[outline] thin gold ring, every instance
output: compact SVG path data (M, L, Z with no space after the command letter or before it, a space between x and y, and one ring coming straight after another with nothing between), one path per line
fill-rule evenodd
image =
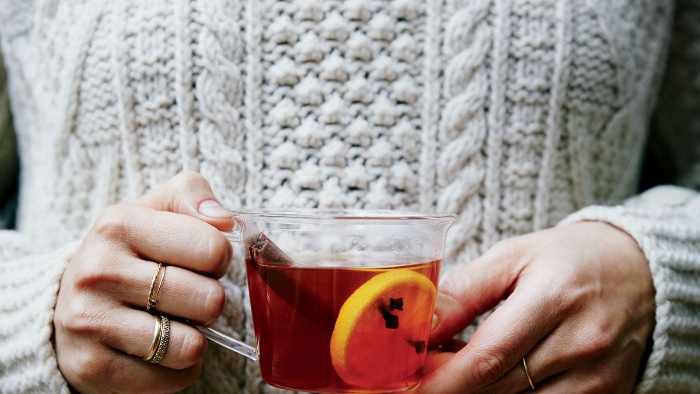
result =
M525 358L522 358L522 362L524 369L525 373L532 391L535 391L535 386L531 377Z
M151 306L154 310L157 304L157 299L160 293L161 288L163 284L164 279L166 272L167 266L163 265L162 272L157 288L154 295L152 299L152 304Z
M161 323L161 327L160 336L158 344L157 349L152 359L148 360L150 363L157 364L163 359L166 350L169 342L170 334L170 323L169 319L165 316L160 316Z
M159 275L163 266L162 263L158 263L158 266L155 274L152 280L149 290L147 302L146 307L147 311L154 309L157 303L154 294L155 285Z
M149 350L146 355L143 359L150 362L154 357L158 349L158 346L161 341L162 323L162 319L157 316L153 316L155 320L154 333L152 341Z

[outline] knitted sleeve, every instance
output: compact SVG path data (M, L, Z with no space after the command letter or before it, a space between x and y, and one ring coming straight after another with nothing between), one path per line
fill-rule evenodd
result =
M0 231L0 393L69 393L68 387L57 367L56 357L52 344L53 317L55 302L61 276L70 257L78 244L70 244L51 253L39 255L31 254L32 246L30 241L15 231Z
M1 393L69 393L68 387L57 367L56 357L51 340L53 329L53 312L60 279L67 262L77 245L72 244L47 254L37 255L36 246L25 236L16 231L0 230L0 389ZM0 229L11 220L5 220L6 214L3 203L9 194L18 172L18 161L7 93L4 66L0 55L0 210Z
M700 365L700 194L683 188L672 186L661 186L628 201L625 205L613 207L595 206L586 208L566 218L562 224L585 220L596 220L606 222L624 230L637 241L649 263L656 291L656 324L653 334L652 350L642 380L636 390L641 393L654 392L695 392L700 385L700 377L697 373Z
M662 85L649 144L651 163L645 170L652 170L657 178L679 186L658 186L615 207L594 206L586 208L565 219L561 224L584 220L597 220L607 222L629 233L638 243L649 262L656 291L656 325L652 335L653 343L645 371L636 391L640 393L661 392L678 393L697 392L700 385L700 272L700 193L696 192L700 187L700 90L697 83L690 83L700 69L700 28L700 5L694 0L686 0L677 2L676 18L665 78Z

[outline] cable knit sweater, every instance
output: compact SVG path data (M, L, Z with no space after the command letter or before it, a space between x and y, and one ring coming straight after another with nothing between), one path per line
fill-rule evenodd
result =
M696 113L700 103L696 74L700 68L698 7L693 0L392 0L313 1L201 0L106 1L0 0L0 35L21 162L21 186L16 231L0 231L0 392L68 392L51 343L53 310L62 273L91 221L108 205L132 200L184 169L201 171L226 207L339 207L407 209L454 212L461 216L449 233L443 275L448 275L501 239L572 221L601 220L622 228L636 239L651 265L657 306L653 344L638 392L696 392L700 391L700 197L691 189L700 187L700 126ZM262 382L255 363L211 345L200 379L189 389L195 392L274 392ZM229 298L216 329L253 343L254 338L247 304L244 267L239 258L222 281ZM642 158L647 141L677 186L658 187L638 195ZM658 102L655 133L648 137L650 120Z

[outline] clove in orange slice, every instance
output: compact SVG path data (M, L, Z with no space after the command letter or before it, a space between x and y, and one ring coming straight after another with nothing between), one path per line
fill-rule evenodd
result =
M425 359L436 294L436 286L427 277L409 269L399 268L376 275L359 287L345 302L342 306L335 324L330 343L331 360L337 374L347 383L361 387L374 388L396 385L411 381L422 366Z

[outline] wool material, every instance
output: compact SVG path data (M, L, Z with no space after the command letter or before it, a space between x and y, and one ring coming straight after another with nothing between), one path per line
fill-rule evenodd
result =
M107 205L132 201L185 169L204 174L218 198L227 208L376 208L449 212L460 214L448 236L442 276L448 276L502 239L577 220L600 220L616 225L634 237L649 260L656 289L657 313L651 353L638 392L694 392L700 387L697 371L700 355L700 197L689 189L662 186L637 197L643 155L652 114L661 90L657 144L650 147L665 154L679 186L698 187L700 181L697 122L690 122L697 98L682 78L684 71L700 64L700 57L692 46L672 45L678 36L694 38L693 17L700 14L692 1L648 0L427 0L272 1L268 0L49 1L0 0L0 36L21 160L21 187L16 231L0 231L0 392L68 392L51 343L53 310L61 274L90 225ZM200 377L189 392L277 392L262 381L256 364L211 345ZM244 264L238 257L222 281L228 298L222 317L213 328L252 343L254 338L247 296ZM663 78L668 53L686 61L668 65L678 72ZM686 18L673 17L683 7Z

